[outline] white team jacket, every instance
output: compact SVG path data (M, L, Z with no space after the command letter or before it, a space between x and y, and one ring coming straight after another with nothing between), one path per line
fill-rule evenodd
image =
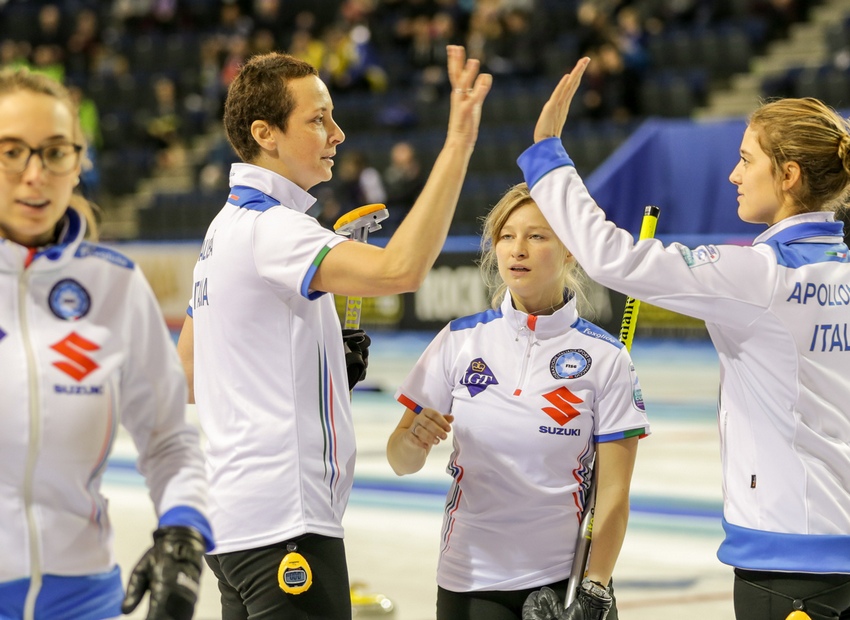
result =
M239 162L231 167L231 190L226 204L211 222L193 272L194 286L189 312L193 318L195 395L199 417L206 439L206 469L210 486L210 516L217 538L216 554L254 549L308 533L343 538L342 520L353 483L356 449L340 324L332 295L310 289L316 271L329 250L348 239L324 228L306 212L316 199L288 179L259 166Z
M829 212L793 216L769 228L749 247L708 245L690 249L676 242L665 248L658 239L635 242L631 234L611 224L590 196L558 138L543 140L520 155L519 162L534 198L554 230L593 279L610 288L662 307L704 320L722 364L718 417L722 449L725 539L717 555L725 563L746 569L825 573L850 573L850 295L850 267L840 225Z
M206 485L197 432L184 421L186 387L181 365L150 287L134 263L118 253L83 240L84 226L77 212L68 210L60 243L30 257L27 248L0 238L0 487L0 593L5 582L31 578L36 585L43 575L77 576L107 573L116 567L106 501L99 489L119 423L129 429L139 453L138 468L145 477L158 516L173 509L197 515L203 531Z
M572 301L550 316L532 316L514 309L509 293L498 309L455 320L444 328L428 347L395 396L401 403L417 413L424 406L455 415L452 431L453 452L446 470L454 479L446 500L437 583L450 591L517 590L550 584L568 577L597 443L649 434L640 386L628 352L614 337L579 317Z

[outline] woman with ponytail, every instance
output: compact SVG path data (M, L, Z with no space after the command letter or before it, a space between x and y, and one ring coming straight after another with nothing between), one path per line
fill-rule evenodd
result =
M589 60L584 58L562 79L541 112L534 134L535 143L518 158L533 198L554 230L592 279L614 290L655 305L704 320L720 360L719 428L721 436L725 538L717 554L721 561L735 568L734 607L738 620L850 619L850 253L844 241L844 227L835 214L844 212L850 186L850 126L823 102L810 98L776 100L762 105L751 116L740 146L740 158L728 178L737 188L738 215L742 220L767 226L751 246L707 245L691 249L677 242L664 247L659 240L640 240L606 220L574 168L560 138L572 99Z

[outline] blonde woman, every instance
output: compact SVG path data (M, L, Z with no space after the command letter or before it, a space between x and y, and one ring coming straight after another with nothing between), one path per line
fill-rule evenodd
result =
M638 381L628 352L615 338L579 316L578 307L584 299L580 267L546 222L524 183L510 189L485 219L482 270L495 283L491 310L450 322L431 343L396 394L406 409L387 446L388 462L399 476L420 471L432 447L452 436L453 451L447 468L453 482L447 497L437 576L437 620L519 620L526 597L533 591L547 585L564 597L574 554L574 545L594 460L600 472L593 542L588 573L576 605L587 604L596 610L593 619L617 618L608 585L625 533L629 510L628 495L638 439L649 432Z

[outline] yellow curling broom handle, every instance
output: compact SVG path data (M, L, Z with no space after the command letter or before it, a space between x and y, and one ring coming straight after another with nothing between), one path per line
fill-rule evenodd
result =
M362 308L362 297L348 297L346 301L346 306L344 326L345 329L358 329L360 325L361 312Z
M636 326L640 305L640 300L627 296L620 332L620 341L629 352L631 349L632 343ZM660 209L655 206L646 206L639 235L639 240L654 238Z
M375 203L362 206L352 210L340 217L333 226L334 230L342 234L350 234L350 238L356 241L367 243L369 229L376 230L381 227L373 225L388 217L385 204ZM362 305L362 296L347 297L343 329L359 329L360 325ZM370 227L370 216L373 220Z
M594 466L591 480L576 542L574 560L569 578L565 600L565 609L573 602L577 594L577 589L587 570L591 543L596 494L596 467ZM629 296L626 301L620 332L620 342L630 351L635 330L640 301ZM655 206L646 206L639 235L639 240L651 238L655 236L656 227L660 209Z

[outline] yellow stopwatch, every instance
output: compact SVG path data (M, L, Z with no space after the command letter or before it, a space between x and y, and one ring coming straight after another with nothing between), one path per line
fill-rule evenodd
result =
M312 584L312 571L306 559L300 554L296 552L297 546L291 543L287 548L288 553L282 560L279 566L278 573L278 579L279 587L286 593L295 595L300 594L308 590Z

